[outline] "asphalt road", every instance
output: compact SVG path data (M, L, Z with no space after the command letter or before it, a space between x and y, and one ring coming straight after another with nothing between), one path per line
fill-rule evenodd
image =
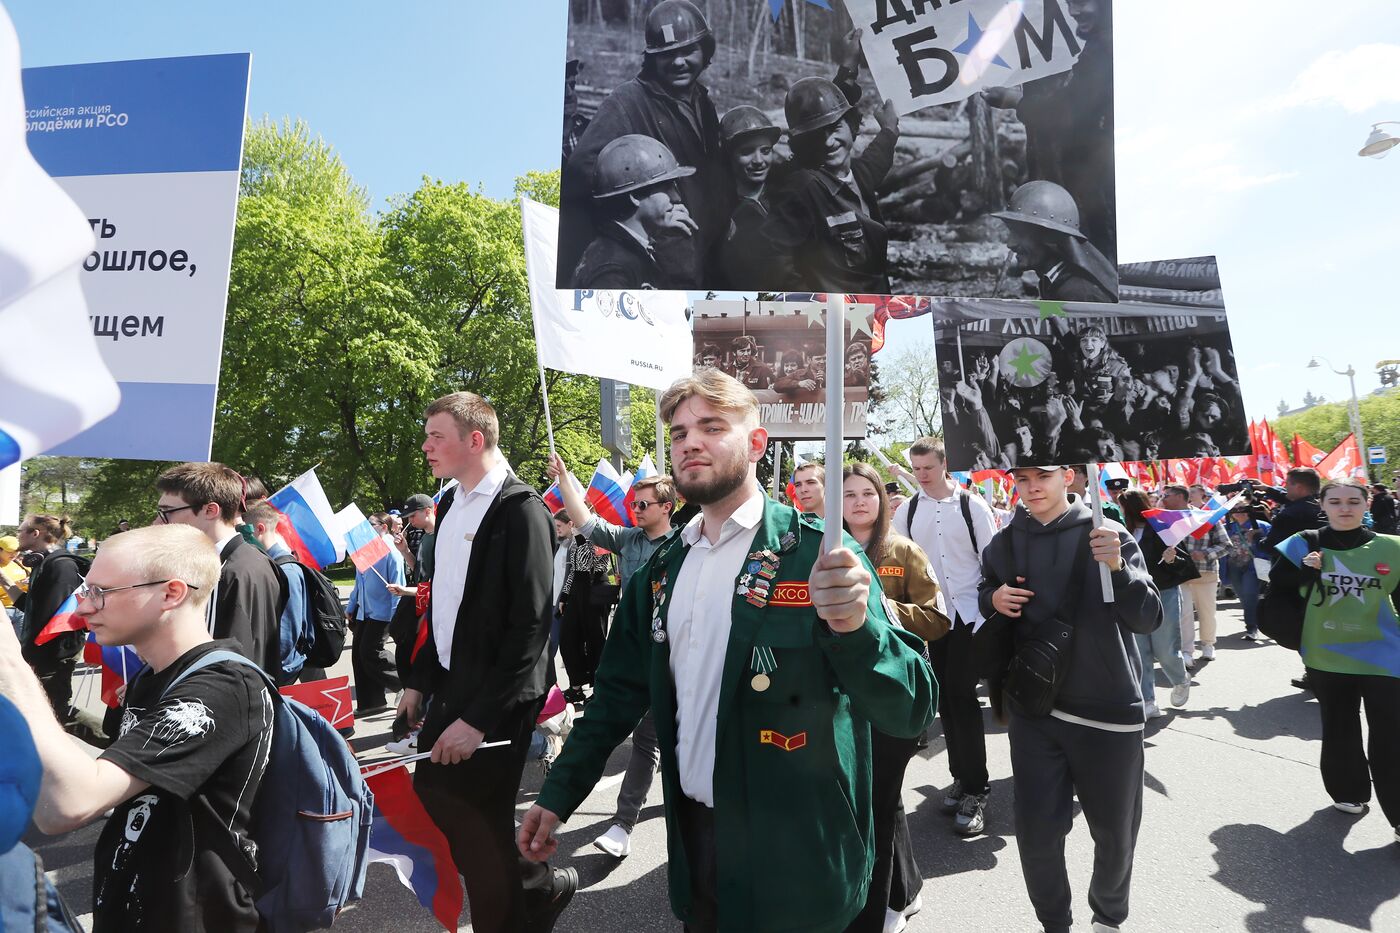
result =
M1217 659L1197 667L1189 705L1147 726L1147 789L1133 884L1132 914L1125 931L1245 931L1261 933L1400 930L1400 848L1377 808L1358 818L1333 811L1318 774L1320 727L1315 701L1288 683L1301 669L1294 653L1238 639L1243 626L1236 604L1223 601ZM924 910L910 922L909 933L1018 932L1039 929L1023 889L1014 835L1008 749L1004 730L990 726L987 743L993 789L986 834L970 839L956 837L936 803L948 780L941 737L911 763L904 800L923 876ZM628 858L616 862L590 845L608 825L628 750L626 744L613 755L604 780L562 831L561 862L578 868L583 886L556 928L563 933L612 933L680 930L666 900L664 827L659 784L654 786ZM365 899L339 918L336 930L426 933L441 928L386 865L371 866ZM91 910L91 850L99 828L91 826L58 839L30 835L63 895L80 915ZM1078 818L1066 846L1079 930L1088 930L1087 883L1092 861L1092 841ZM354 745L368 757L382 750L389 716L359 722ZM521 812L531 803L543 779L537 765L530 765L520 797ZM459 930L472 929L465 912Z

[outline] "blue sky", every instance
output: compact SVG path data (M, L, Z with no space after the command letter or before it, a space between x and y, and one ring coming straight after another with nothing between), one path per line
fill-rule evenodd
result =
M1373 121L1400 119L1400 5L1390 0L1357 0L1321 6L1311 0L1118 0L1115 12L1120 256L1127 261L1218 255L1246 401L1251 417L1272 416L1280 398L1297 405L1307 390L1338 400L1347 396L1346 378L1305 368L1311 353L1326 354L1337 367L1356 366L1360 392L1376 387L1373 363L1400 356L1400 335L1391 284L1400 242L1400 153L1378 161L1355 156ZM489 195L508 196L516 174L557 165L565 33L565 0L487 2L262 2L221 5L157 2L63 5L47 0L9 0L26 66L234 51L253 52L250 115L299 116L334 145L378 208L392 195L414 189L423 175L480 184ZM891 345L928 338L926 320L893 324Z

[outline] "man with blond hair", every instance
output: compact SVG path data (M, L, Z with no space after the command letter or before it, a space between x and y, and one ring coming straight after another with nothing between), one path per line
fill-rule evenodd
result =
M94 849L93 930L206 930L255 931L260 923L251 892L239 881L245 867L230 865L222 853L256 848L247 835L251 809L266 767L272 737L273 701L259 673L241 662L216 661L175 682L209 652L234 645L212 640L205 624L205 607L220 576L219 556L207 537L192 527L140 527L108 540L95 559L79 591L78 611L103 649L130 646L149 666L127 686L119 734L95 762L63 732L8 626L0 626L0 692L10 698L27 721L45 773L33 821L44 833L57 834L77 829L112 809Z
M768 444L753 394L731 376L704 369L667 389L658 406L670 429L673 474L679 493L702 509L629 583L611 630L587 713L576 726L517 836L522 855L543 860L559 848L554 830L581 805L603 772L610 754L650 708L655 716L666 804L671 907L691 931L786 929L828 933L844 930L865 904L873 857L871 828L870 728L912 739L932 721L936 687L917 638L890 625L870 565L848 536L839 548L822 555L821 524L765 497L754 471Z
M243 537L238 527L246 509L247 481L235 471L220 463L185 463L166 470L155 482L159 496L156 512L157 524L184 524L198 529L215 545L222 567L215 591L208 601L208 629L213 638L234 638L241 653L258 664L276 681L281 675L280 616L289 599L288 585L270 558Z
M499 426L496 412L486 400L470 392L455 392L427 406L423 450L435 478L458 480L438 501L436 534L422 561L432 568L426 639L411 668L397 713L407 722L423 721L417 748L431 751L431 760L418 763L413 784L430 817L446 837L470 903L473 928L482 933L548 933L578 887L577 872L526 860L515 850L515 804L532 733L554 675L547 644L552 615L553 531L550 512L537 492L512 475L498 448ZM423 698L431 698L424 715Z

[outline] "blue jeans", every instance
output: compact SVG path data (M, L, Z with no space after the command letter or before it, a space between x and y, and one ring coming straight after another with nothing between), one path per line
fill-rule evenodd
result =
M1163 620L1156 630L1149 634L1136 634L1135 637L1142 663L1141 691L1145 702L1155 705L1155 680L1153 663L1154 659L1160 664L1170 683L1175 686L1189 682L1181 653L1180 606L1181 595L1179 586L1160 591L1163 610Z
M1240 601L1243 612L1247 632L1255 635L1258 631L1257 613L1261 587L1252 563L1242 567L1228 567L1229 583Z

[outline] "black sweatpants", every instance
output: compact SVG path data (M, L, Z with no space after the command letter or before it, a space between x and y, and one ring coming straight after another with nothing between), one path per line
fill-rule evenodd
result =
M31 665L58 721L66 726L76 720L76 714L72 707L72 680L78 660L76 655L65 658L47 655L34 660Z
M1127 919L1135 843L1142 816L1144 763L1143 731L1114 732L1048 717L1031 719L1012 712L1009 734L1014 789L1016 834L1025 884L1035 912L1047 933L1069 933L1072 925L1071 894L1065 863L1065 841L1073 822L1073 804L1076 793L1095 846L1095 857L1088 898L1093 920L1117 928Z
M387 704L389 692L398 692L402 687L392 656L385 651L385 639L389 623L385 620L378 620L366 618L354 623L352 650L352 672L354 677L356 706L357 710L375 708Z
M443 832L465 885L474 929L482 933L519 933L530 929L530 922L544 910L552 894L553 873L548 864L526 861L516 847L516 801L532 732L545 698L511 708L485 741L511 739L511 745L478 750L469 760L453 765L439 765L426 760L418 763L413 785L433 823ZM439 721L432 730L425 729L420 749L427 752L443 727Z
M939 714L945 739L950 773L954 779L961 782L963 793L986 793L989 789L983 714L977 694L978 672L973 653L972 626L956 620L947 635L928 644L930 658L939 689Z
M692 916L683 926L685 933L716 933L718 926L717 846L714 809L683 795L679 795L676 814L687 856L691 884Z
M872 809L874 829L874 862L871 882L865 907L846 928L846 933L882 933L884 926L886 907L902 910L918 892L921 884L909 837L906 814L901 800L906 768L917 750L918 739L895 739L872 728ZM891 899L895 877L900 878L900 902L897 906ZM910 874L916 880L912 888L908 887Z
M1400 827L1400 679L1377 675L1342 674L1309 668L1308 677L1320 707L1323 733L1320 767L1326 791L1335 802L1369 803L1373 782L1376 797L1388 823ZM1361 713L1363 702L1370 741L1363 747Z
M565 597L560 636L559 648L568 676L570 687L579 687L592 684L597 670L605 640L605 628L609 607L597 608L591 602L586 584L582 590Z

